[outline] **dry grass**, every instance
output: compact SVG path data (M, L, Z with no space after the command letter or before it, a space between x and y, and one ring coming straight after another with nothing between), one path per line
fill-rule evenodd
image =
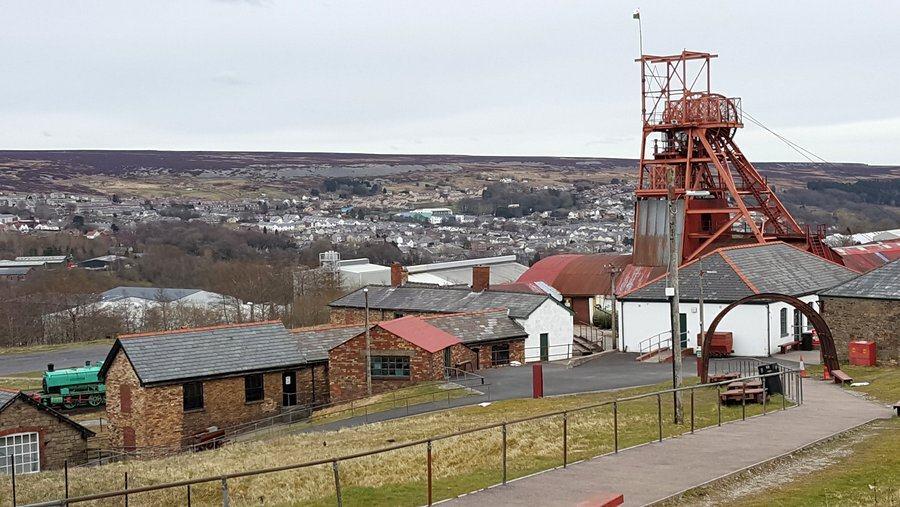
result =
M154 460L131 462L70 471L71 495L79 495L121 488L126 470L133 487L323 459L376 449L494 423L562 410L570 410L594 403L665 388L661 385L609 393L602 393L556 397L539 400L522 399L497 402L485 407L473 406L331 432L299 434L269 440L234 444L218 450ZM345 505L417 505L425 502L425 446L418 446L339 463ZM434 442L434 499L450 497L500 482L501 430L493 429ZM334 485L330 464L309 468L229 480L230 497L234 504L297 505L334 505ZM508 473L509 479L562 464L561 415L508 426ZM569 461L613 451L612 406L569 413ZM657 399L653 397L619 404L619 448L645 443L657 437ZM32 502L62 497L62 477L58 471L19 477L19 502ZM716 424L715 389L696 390L696 427ZM185 488L131 496L130 505L170 505L184 502ZM198 505L221 505L220 484L211 483L193 487L191 500ZM671 396L662 397L663 436L673 436L690 430L689 424L671 425ZM741 418L741 407L723 407L723 421ZM0 486L0 502L8 502L9 487ZM759 413L763 407L748 404L747 415ZM781 407L780 397L774 397L769 410ZM685 397L686 417L690 421L690 397Z

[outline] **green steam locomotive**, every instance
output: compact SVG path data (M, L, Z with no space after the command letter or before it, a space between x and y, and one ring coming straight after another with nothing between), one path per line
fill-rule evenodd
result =
M73 409L84 406L95 407L105 404L105 384L99 381L98 374L102 366L102 361L92 364L88 360L83 367L78 367L55 370L53 363L48 365L42 379L42 392L33 394L35 400L48 406L55 408Z

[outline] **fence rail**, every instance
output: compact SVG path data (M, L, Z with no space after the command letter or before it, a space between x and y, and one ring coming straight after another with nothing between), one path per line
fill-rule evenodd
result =
M435 442L485 431L501 429L501 455L498 460L501 465L501 484L507 483L507 432L510 426L551 418L562 418L561 431L561 455L563 468L569 464L568 433L568 420L573 414L603 407L612 407L613 417L613 454L620 451L619 436L620 432L619 413L622 405L639 400L656 399L659 430L657 438L660 442L664 439L663 426L662 396L688 391L690 407L690 431L695 432L694 392L698 389L715 389L718 409L717 425L722 426L722 403L719 396L722 387L734 381L730 380L717 383L692 385L676 389L668 389L589 404L583 406L510 420L408 442L396 444L374 450L305 462L260 469L243 471L133 488L128 488L126 475L125 489L71 497L31 504L30 507L65 506L84 502L117 498L127 499L129 495L186 487L186 504L190 505L190 487L200 484L220 483L222 504L229 506L229 480L325 465L330 465L333 473L335 501L342 506L342 497L340 464L357 459L415 447L423 447L427 457L426 473L427 503L431 506L433 499L432 447ZM802 404L802 383L798 370L785 369L778 372L760 375L749 375L736 380L746 381L760 378L765 389L764 394L768 394L768 378L779 378L783 387L781 410L788 409L786 400L790 399L795 406ZM746 419L746 397L741 405L741 419ZM767 396L763 396L763 416L767 410ZM15 498L15 477L13 476L13 498Z

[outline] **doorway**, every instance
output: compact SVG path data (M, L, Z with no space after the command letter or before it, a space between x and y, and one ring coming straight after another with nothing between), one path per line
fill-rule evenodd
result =
M687 321L687 313L680 313L679 316L680 344L681 350L685 350L687 347L688 338Z
M294 371L287 371L282 373L282 382L283 400L282 405L286 407L297 405L296 374Z
M549 361L549 333L540 333L540 361Z

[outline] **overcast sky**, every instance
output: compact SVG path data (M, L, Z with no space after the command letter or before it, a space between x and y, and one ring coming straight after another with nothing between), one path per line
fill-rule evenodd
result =
M2 2L3 32L0 37L0 147L7 149L127 149L258 150L637 157L640 135L638 36L632 10L641 7L645 53L675 53L685 49L718 52L713 68L713 89L743 99L744 108L773 129L829 160L900 164L900 64L900 4L893 2L722 2L633 2L421 1L182 0L102 1L43 1ZM804 160L759 127L749 125L736 138L751 161Z

